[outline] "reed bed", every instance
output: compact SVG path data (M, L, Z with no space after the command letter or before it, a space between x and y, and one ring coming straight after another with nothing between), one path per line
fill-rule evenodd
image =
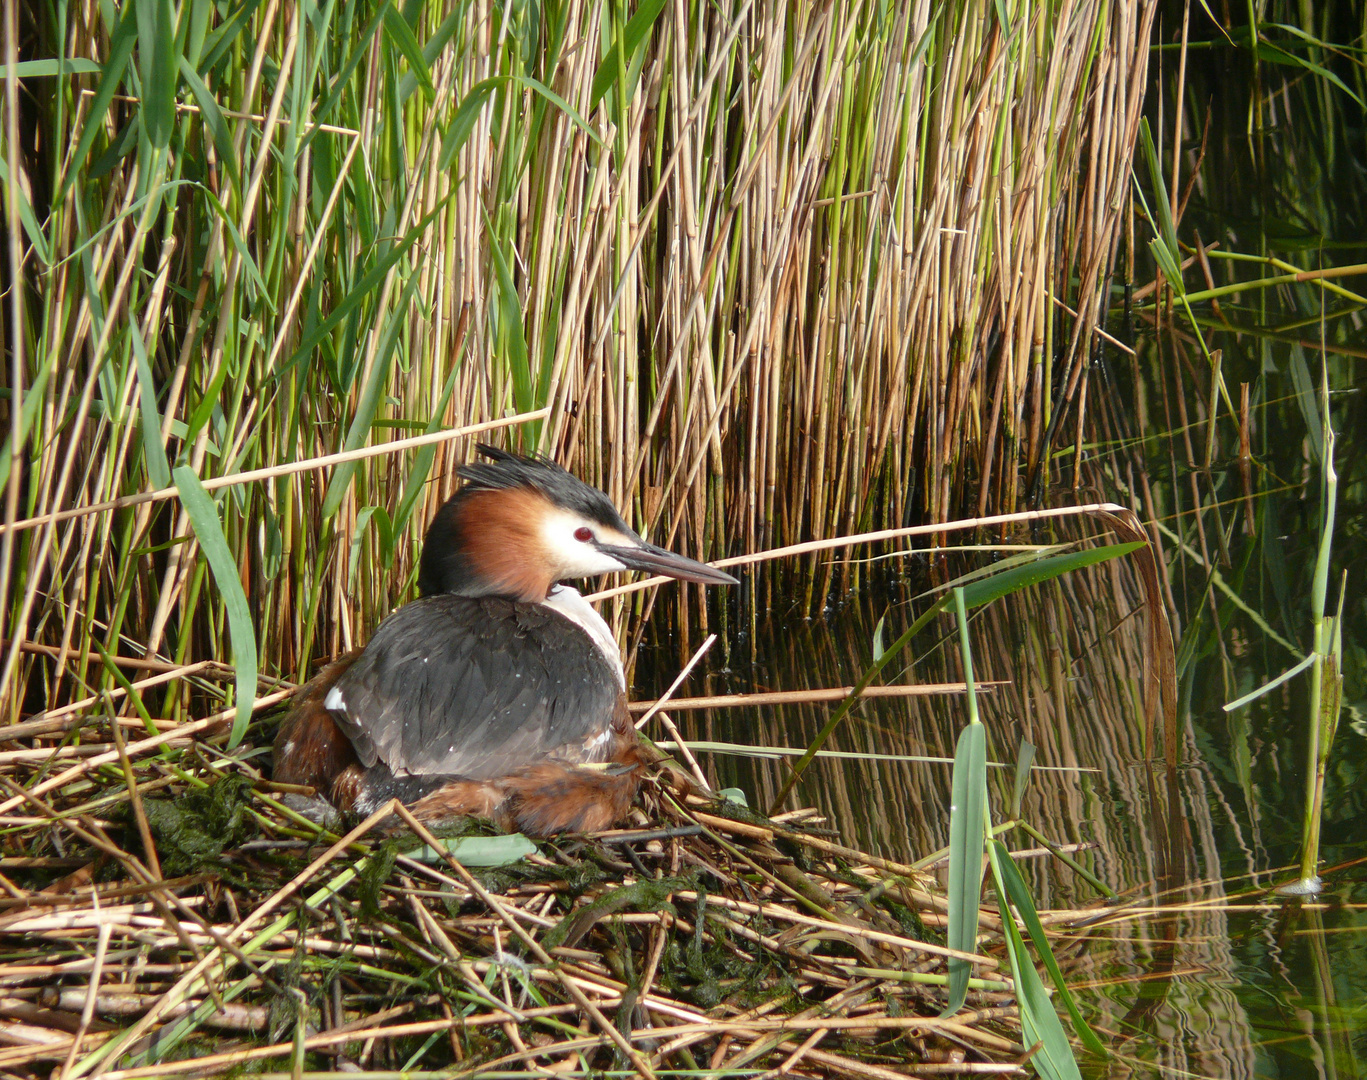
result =
M85 0L23 6L6 39L22 66L6 69L10 209L7 359L0 584L7 619L0 681L7 710L38 710L117 685L98 652L178 664L252 651L262 672L294 675L358 642L410 589L420 532L473 448L451 432L504 423L485 437L550 453L605 490L656 541L705 557L968 512L1011 511L1050 477L1052 451L1082 430L1088 358L1097 341L1122 221L1154 5L1090 0L1057 4L647 3L322 5L269 0L232 9L152 3L137 19ZM205 526L185 508L195 480L212 492L224 549L211 569ZM231 643L226 576L240 580L255 639ZM808 602L818 607L848 563L813 570ZM171 716L190 716L190 692L182 682L165 689Z
M0 890L0 1070L6 1076L208 1076L242 1070L292 1076L339 1070L382 1076L541 1074L567 1075L756 1074L776 1069L800 1075L868 1077L1019 1074L1027 1061L994 912L984 913L969 1006L951 1019L939 1019L945 995L944 897L927 873L842 846L813 809L766 819L733 802L683 793L668 771L650 786L633 827L508 851L508 836L460 840L493 845L495 867L476 869L439 857L442 841L381 811L343 836L325 833L290 812L251 754L238 755L172 730L153 737L114 736L46 766L7 750L0 761Z

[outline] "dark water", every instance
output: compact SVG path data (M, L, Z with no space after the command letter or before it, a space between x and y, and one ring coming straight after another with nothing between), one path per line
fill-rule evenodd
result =
M1237 469L1224 465L1198 478L1219 586L1200 562L1190 474L1161 453L1144 454L1152 495L1180 540L1163 539L1178 631L1181 752L1173 803L1164 785L1160 745L1147 752L1142 701L1145 609L1134 569L1118 561L998 603L974 620L977 678L1006 681L981 699L995 760L1010 762L1023 738L1040 748L1022 815L1057 843L1090 845L1081 860L1130 904L1065 952L1094 1022L1120 1056L1096 1075L1297 1076L1367 1076L1367 692L1364 688L1367 601L1355 579L1366 571L1360 455L1361 397L1346 393L1336 399L1341 481L1333 579L1349 570L1344 610L1345 702L1326 785L1321 856L1326 890L1316 902L1282 901L1269 888L1296 877L1307 776L1307 675L1230 714L1221 706L1280 674L1310 647L1310 581L1318 538L1319 496L1299 415L1264 405L1256 454L1261 475L1252 502L1212 508L1237 488ZM826 749L868 756L817 761L784 806L818 806L847 841L874 853L910 862L947 844L949 765L909 758L948 758L967 715L961 697L867 701L835 732ZM870 585L817 620L782 611L755 614L753 632L730 630L680 694L755 692L851 685L870 661L876 623L886 615L889 639L928 602L910 600L933 558L907 555L907 578ZM834 706L808 705L675 713L686 739L764 747L806 747ZM769 760L701 750L698 755L715 786L741 787L753 805L767 808L789 766ZM1035 859L1029 867L1040 907L1074 909L1099 903L1096 892L1062 865ZM953 629L948 619L917 641L917 662L887 682L934 682L961 677L956 651L936 644ZM685 642L643 651L637 672L638 692L649 697L677 672ZM1263 401L1290 396L1289 377L1270 369L1257 378ZM1009 816L1009 772L995 788L997 821ZM1055 541L1092 531L1079 524L1032 535ZM1173 864L1164 861L1163 825L1179 836ZM1222 528L1229 561L1213 550ZM1010 847L1035 846L1018 833Z
M1096 1076L1367 1077L1367 412L1363 299L1292 282L1195 305L1234 416L1184 314L1116 310L1110 329L1134 345L1102 356L1091 386L1105 400L1090 456L1076 478L1066 467L1050 505L1110 498L1159 523L1171 616L1178 647L1180 762L1170 788L1161 768L1163 746L1146 744L1144 597L1134 566L1119 560L995 604L975 618L973 640L978 678L1005 682L982 698L995 760L1010 761L1024 738L1040 749L1021 815L1058 843L1089 845L1080 859L1128 902L1061 951L1114 1060L1087 1066ZM1222 53L1188 72L1187 158L1194 163L1205 119L1212 120L1201 170L1178 234L1186 241L1318 267L1367 261L1361 202L1367 168L1362 109L1316 84ZM866 701L826 746L858 757L817 761L785 806L818 806L847 842L907 862L947 843L949 765L918 758L948 757L967 715L960 697ZM990 557L917 553L882 562L877 577L814 620L783 599L803 592L779 574L762 607L728 612L722 640L680 693L688 695L850 686L870 661L876 624L886 616L889 639L928 603L914 594ZM1311 648L1311 582L1323 518L1316 393L1325 370L1330 381L1339 483L1328 605L1343 609L1344 704L1325 787L1321 863L1326 890L1314 901L1283 900L1270 890L1297 876L1307 777L1308 676L1303 674L1249 706L1227 713L1222 706L1283 673ZM687 739L772 747L806 747L833 705L676 713ZM640 697L663 690L700 634L660 615L636 669ZM753 805L767 808L788 766L751 757L700 751L699 758L717 785L744 789ZM923 635L892 684L959 679L957 649L937 645L953 628L948 619ZM1065 867L1037 859L1028 865L1039 906L1074 909L1098 904L1097 893ZM1010 536L1015 543L1069 540L1099 531L1080 521ZM1211 259L1214 284L1254 280L1276 268ZM996 819L1009 816L1009 774L994 789ZM1168 115L1152 121L1171 135L1171 85L1161 85ZM1248 99L1216 95L1220 80L1250 90ZM1206 420L1212 399L1218 403L1213 440ZM1265 127L1251 138L1250 108Z

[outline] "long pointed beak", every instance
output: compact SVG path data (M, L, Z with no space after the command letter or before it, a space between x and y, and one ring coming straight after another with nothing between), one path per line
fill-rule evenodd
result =
M703 584L740 584L735 577L705 564L640 540L640 546L619 546L599 545L600 550L621 562L629 568Z

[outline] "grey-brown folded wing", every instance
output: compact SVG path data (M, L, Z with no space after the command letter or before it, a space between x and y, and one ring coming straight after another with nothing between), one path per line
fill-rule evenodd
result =
M542 606L493 598L474 599L447 595L423 599L400 608L382 624L362 654L337 682L324 703L351 741L366 768L381 760L397 775L451 774L474 779L493 778L548 757L569 761L601 760L619 689L614 670L585 632L570 620Z

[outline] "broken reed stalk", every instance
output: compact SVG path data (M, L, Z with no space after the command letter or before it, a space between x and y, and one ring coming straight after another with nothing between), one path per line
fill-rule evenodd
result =
M725 695L692 698L668 699L670 711L683 711L720 708L734 708L839 701L851 694L852 686L809 690ZM966 688L964 683L934 683L909 685L871 686L863 690L862 697L876 698L926 696L965 692ZM646 713L664 704L667 699L656 701L631 702L628 707L630 711ZM998 683L976 683L978 689L988 689Z
M954 531L969 531L1004 525L1022 525L1068 517L1131 513L1126 508L1113 503L1106 502L1061 507L947 521L936 524L887 529L835 537L758 551L754 553L715 560L712 564L719 568L746 566L818 552L920 536L931 536ZM600 601L666 583L673 579L660 576L651 576L585 595L587 600Z

